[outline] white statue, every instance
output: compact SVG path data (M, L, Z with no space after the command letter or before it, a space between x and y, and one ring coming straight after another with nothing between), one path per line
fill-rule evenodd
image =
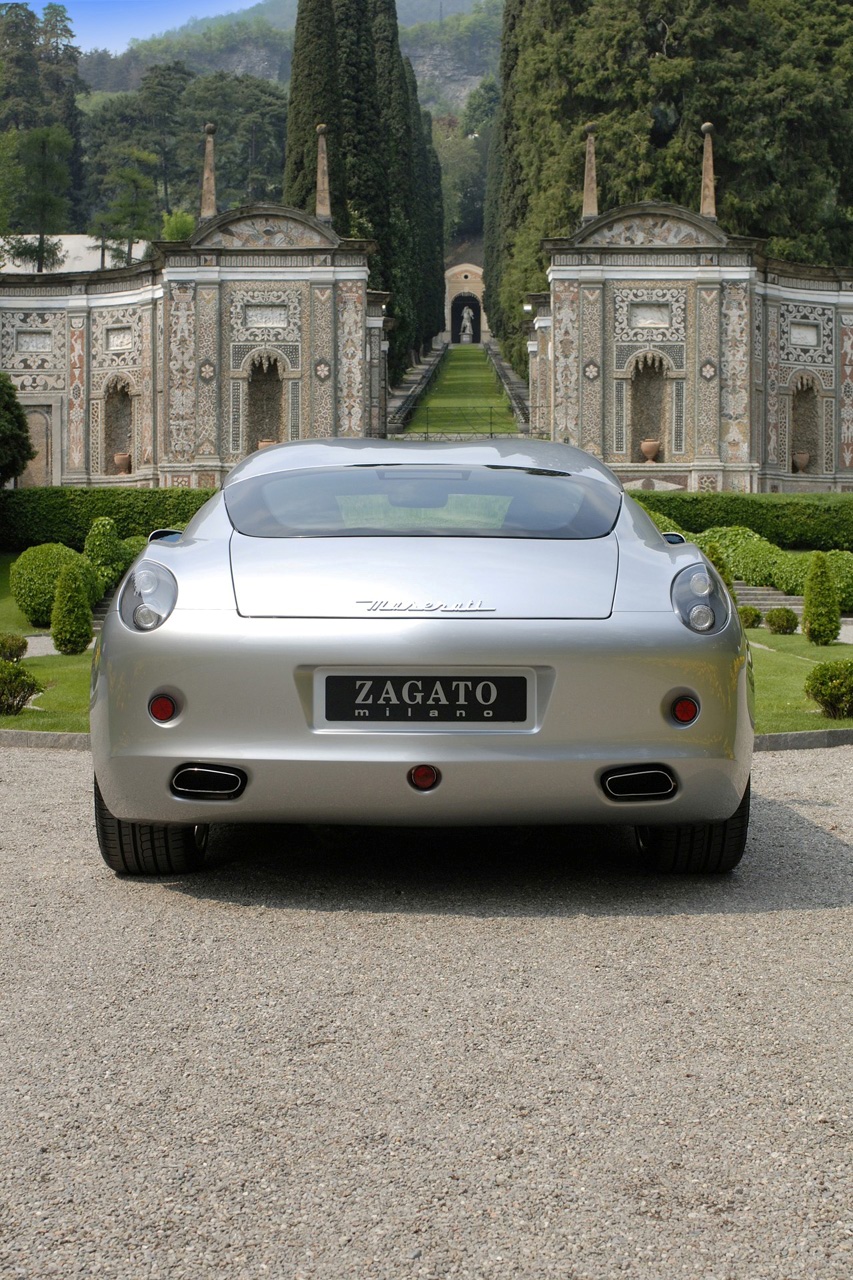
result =
M461 334L462 341L471 341L473 337L473 312L467 304L463 309L462 313Z

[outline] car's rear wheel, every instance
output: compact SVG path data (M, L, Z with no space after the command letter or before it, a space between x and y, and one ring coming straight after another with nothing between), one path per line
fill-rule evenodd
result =
M129 822L118 819L108 810L95 779L94 790L96 830L101 854L107 865L119 875L169 875L182 874L201 869L205 863L208 832L207 826L173 825Z
M747 837L750 807L750 781L735 813L726 821L658 827L636 827L636 834L639 850L647 868L660 873L681 874L715 874L729 872L741 861Z

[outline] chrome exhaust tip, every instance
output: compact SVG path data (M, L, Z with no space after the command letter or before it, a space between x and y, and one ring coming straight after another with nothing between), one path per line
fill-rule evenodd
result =
M613 800L624 801L660 800L674 796L677 790L677 784L672 772L664 765L637 765L610 770L602 776L601 785L606 794Z
M173 775L170 786L173 795L180 798L210 800L228 800L237 798L245 789L247 782L246 774L241 770L231 767L194 764L188 764L179 767Z

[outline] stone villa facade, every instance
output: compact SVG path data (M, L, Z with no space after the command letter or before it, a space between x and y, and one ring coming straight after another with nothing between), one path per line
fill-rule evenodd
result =
M10 272L0 276L0 366L10 375L26 410L38 455L18 484L212 486L261 441L295 440L307 436L384 435L386 391L385 296L367 289L369 243L338 238L328 221L280 206L249 206L204 219L189 242L155 244L152 260L126 268L31 275Z
M702 212L651 202L597 214L593 128L589 127L583 225L574 236L545 242L550 292L527 297L527 309L534 314L529 345L532 431L576 444L600 457L631 487L756 492L853 491L853 269L842 271L771 260L762 254L762 242L726 235L715 217L710 124L705 126Z

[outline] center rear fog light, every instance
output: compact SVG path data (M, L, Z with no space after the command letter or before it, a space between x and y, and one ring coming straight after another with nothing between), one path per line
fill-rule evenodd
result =
M672 714L674 719L681 724L690 724L695 720L699 713L699 706L697 701L690 697L680 697L673 702L672 707Z
M435 788L441 780L441 775L438 769L430 765L422 764L412 768L406 777L413 788L420 791L428 791Z
M165 723L173 719L177 713L177 706L174 700L169 696L164 694L155 696L149 703L149 713L154 720L160 723Z

